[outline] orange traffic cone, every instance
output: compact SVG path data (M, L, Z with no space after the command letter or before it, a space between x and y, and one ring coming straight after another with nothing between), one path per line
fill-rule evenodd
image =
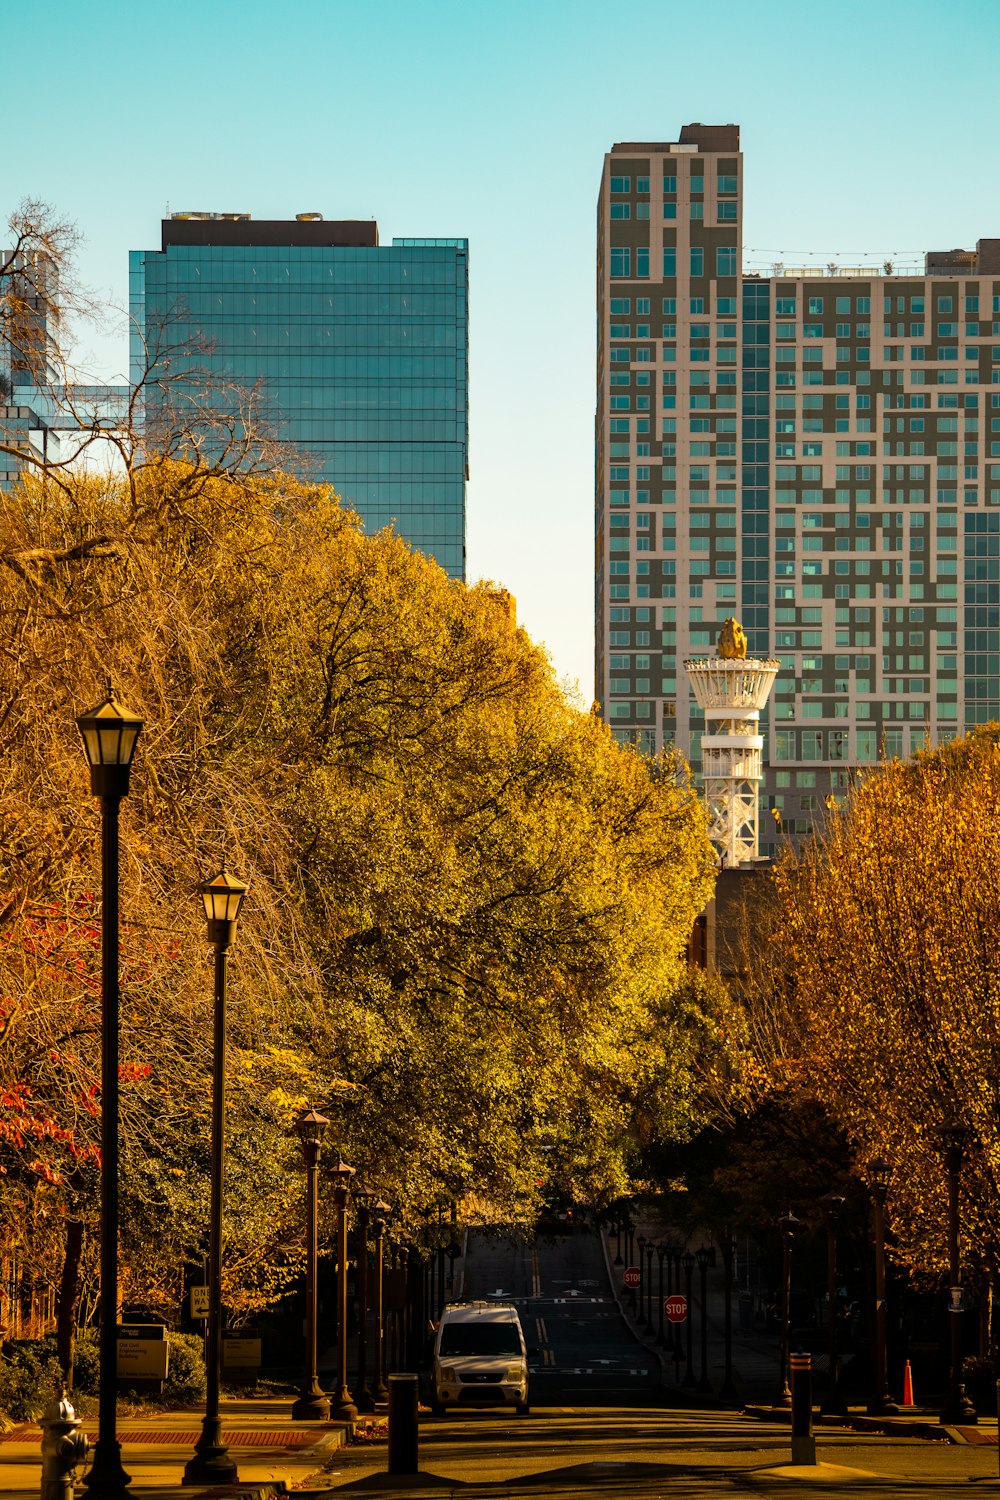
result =
M903 1405L907 1407L914 1407L913 1381L910 1362L907 1358L905 1364L903 1390Z

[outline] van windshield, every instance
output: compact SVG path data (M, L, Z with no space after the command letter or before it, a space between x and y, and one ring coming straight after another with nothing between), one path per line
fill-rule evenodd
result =
M516 1325L508 1322L483 1322L470 1323L447 1323L442 1330L439 1351L441 1356L521 1356L522 1351Z

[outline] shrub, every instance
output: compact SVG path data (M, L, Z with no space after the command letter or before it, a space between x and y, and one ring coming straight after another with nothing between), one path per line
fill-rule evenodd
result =
M36 1419L60 1389L61 1375L54 1339L5 1341L0 1348L0 1412L8 1421L21 1422Z
M168 1332L168 1339L170 1346L168 1373L161 1396L157 1400L158 1404L182 1406L196 1404L205 1398L207 1380L203 1354L203 1341L199 1335Z

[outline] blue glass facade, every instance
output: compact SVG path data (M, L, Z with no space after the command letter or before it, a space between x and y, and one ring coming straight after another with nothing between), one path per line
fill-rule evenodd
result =
M261 381L281 439L295 447L288 468L331 483L372 533L392 522L408 544L434 557L453 578L465 577L465 496L468 444L468 241L397 239L390 245L293 243L303 226L290 221L285 245L273 220L261 223L263 243L252 243L254 224L221 225L217 243L175 243L186 228L165 222L163 250L130 254L133 380L140 378L146 349L165 328L164 341L175 349L192 338L204 345L193 362L222 384L248 386ZM216 232L198 223L207 240Z

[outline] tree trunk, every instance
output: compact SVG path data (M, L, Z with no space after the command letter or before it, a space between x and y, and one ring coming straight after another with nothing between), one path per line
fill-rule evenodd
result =
M73 1388L76 1312L81 1288L81 1267L84 1237L84 1226L82 1220L72 1217L67 1220L65 1252L57 1299L57 1351L67 1392Z

